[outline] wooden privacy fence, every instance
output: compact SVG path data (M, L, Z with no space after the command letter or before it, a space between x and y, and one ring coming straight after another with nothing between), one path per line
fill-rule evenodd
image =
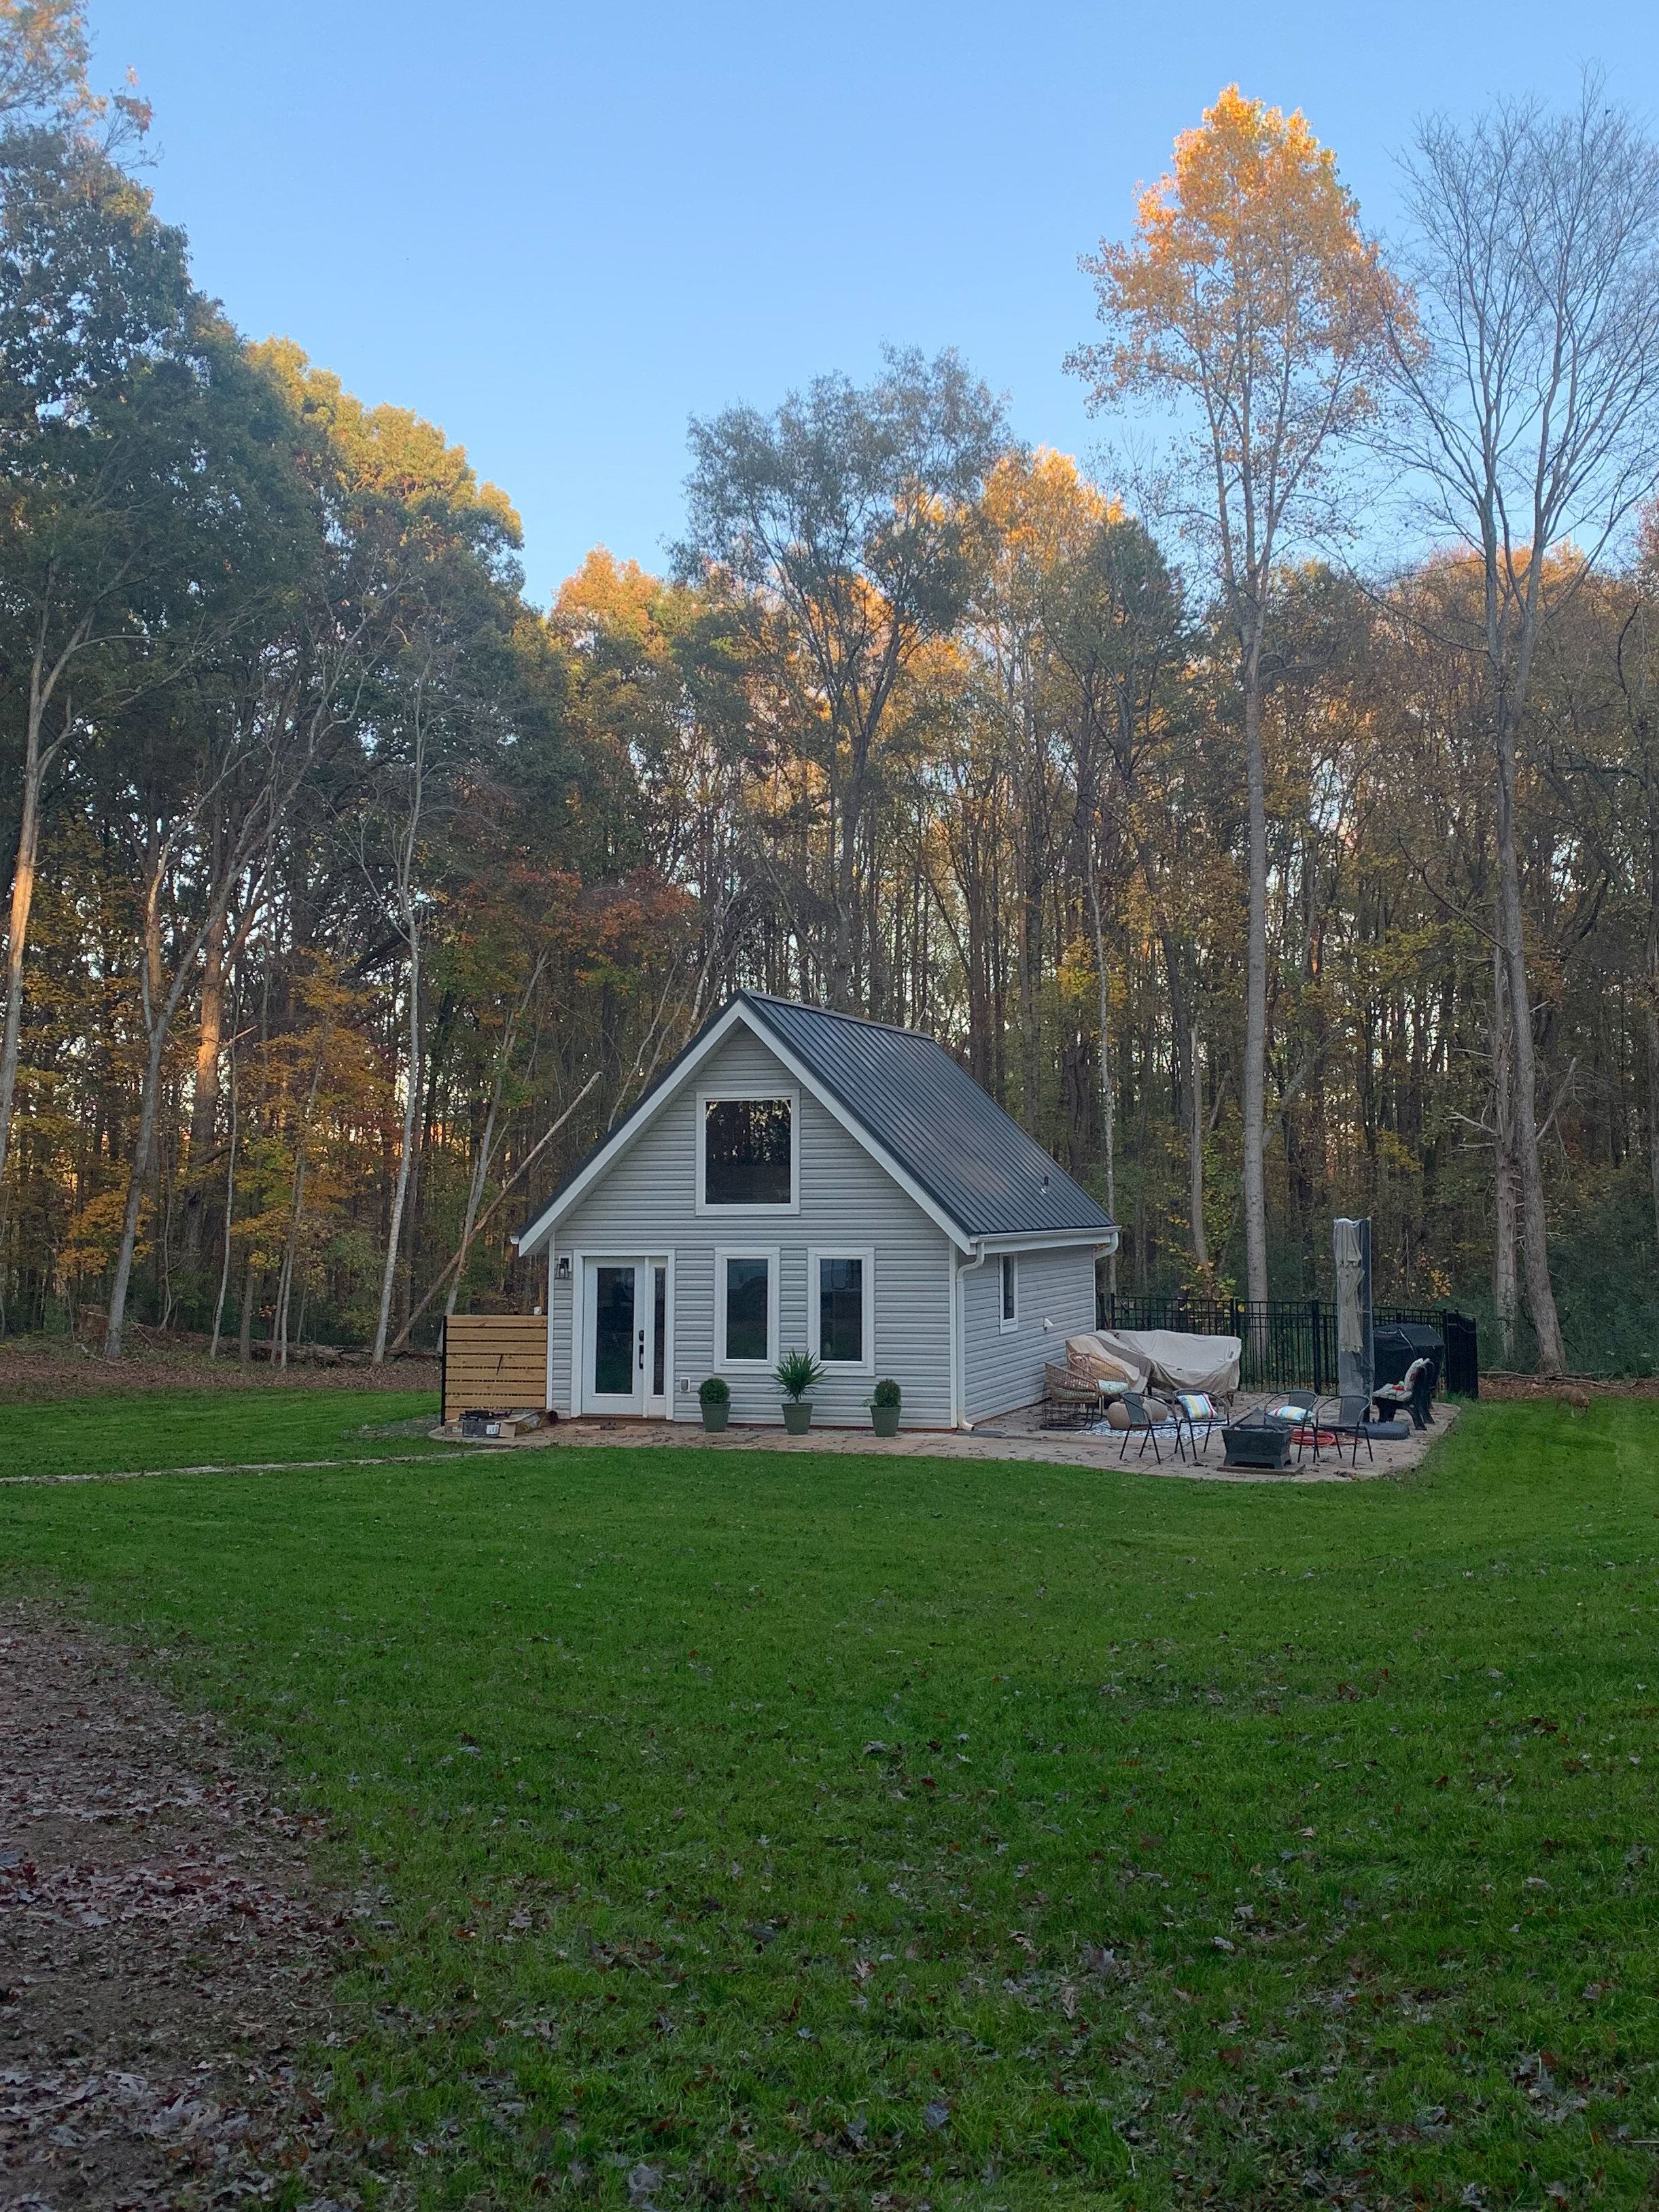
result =
M441 1389L444 1422L450 1423L471 1408L502 1412L516 1409L546 1409L548 1323L544 1316L475 1315L450 1316L444 1322Z

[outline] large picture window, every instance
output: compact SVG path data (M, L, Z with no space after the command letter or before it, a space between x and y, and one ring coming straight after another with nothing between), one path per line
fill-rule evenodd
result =
M797 1194L797 1164L794 1137L795 1103L792 1095L702 1097L698 1202L700 1211L793 1210Z
M860 1373L874 1371L874 1254L871 1248L814 1248L807 1254L808 1347L827 1369Z
M770 1370L778 1358L778 1294L779 1258L776 1249L717 1249L715 1254L715 1364L720 1370Z

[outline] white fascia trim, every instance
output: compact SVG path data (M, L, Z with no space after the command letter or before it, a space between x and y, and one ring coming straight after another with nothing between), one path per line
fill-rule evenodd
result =
M635 1109L605 1145L552 1201L520 1240L517 1248L520 1257L531 1256L556 1224L637 1137L679 1093L684 1083L729 1035L745 1010L736 1002L707 1034L700 1048L683 1064L672 1082L665 1085Z
M1106 1250L1116 1248L1100 1228L1022 1234L991 1235L975 1241L975 1247L991 1254L1011 1253L1090 1246Z

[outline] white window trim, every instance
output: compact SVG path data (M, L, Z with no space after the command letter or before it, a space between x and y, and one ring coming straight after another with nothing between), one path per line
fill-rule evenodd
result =
M739 1376L757 1376L769 1373L777 1365L780 1328L780 1248L750 1244L734 1244L714 1247L714 1371ZM764 1260L768 1264L768 1354L763 1359L732 1359L726 1357L726 1262L732 1260Z
M807 1346L811 1356L821 1359L828 1376L872 1376L874 1371L875 1311L875 1258L874 1247L809 1247L807 1253ZM821 1295L819 1262L827 1260L858 1260L863 1263L863 1307L862 1325L863 1357L857 1362L823 1359L821 1351Z
M1018 1258L1016 1253L1006 1253L1000 1255L1000 1263L996 1278L1000 1332L1004 1334L1016 1333L1018 1328L1019 1302ZM1010 1316L1004 1310L1004 1283L1006 1279L1012 1281L1014 1313ZM1005 1270L1010 1272L1005 1279Z
M696 1092L695 1146L695 1209L697 1215L722 1219L780 1216L799 1212L801 1141L800 1091L787 1084L761 1086L722 1086ZM788 1100L791 1114L791 1157L790 1197L787 1203L739 1206L710 1205L706 1199L706 1114L709 1103L744 1100ZM738 1251L733 1256L753 1256Z

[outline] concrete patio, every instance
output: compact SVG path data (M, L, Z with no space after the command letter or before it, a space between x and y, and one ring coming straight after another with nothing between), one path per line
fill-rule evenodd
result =
M1103 1472L1236 1483L1333 1483L1401 1475L1419 1464L1431 1446L1449 1431L1460 1408L1443 1400L1434 1406L1434 1426L1401 1440L1374 1440L1370 1460L1362 1442L1356 1468L1347 1444L1340 1457L1333 1447L1322 1448L1316 1465L1310 1449L1283 1472L1224 1468L1218 1427L1201 1448L1197 1460L1177 1458L1168 1442L1160 1442L1161 1460L1133 1433L1125 1456L1121 1456L1121 1435L1041 1428L1041 1408L1034 1406L980 1425L970 1432L902 1431L893 1440L878 1440L867 1428L815 1428L801 1437L790 1437L780 1425L732 1425L721 1433L706 1433L699 1423L591 1418L562 1420L514 1438L481 1447L477 1439L465 1440L470 1449L528 1450L568 1447L692 1447L715 1450L877 1454L889 1456L1011 1461L1097 1468ZM461 1442L456 1427L432 1430L434 1440ZM1254 1397L1236 1401L1237 1413L1273 1400Z

